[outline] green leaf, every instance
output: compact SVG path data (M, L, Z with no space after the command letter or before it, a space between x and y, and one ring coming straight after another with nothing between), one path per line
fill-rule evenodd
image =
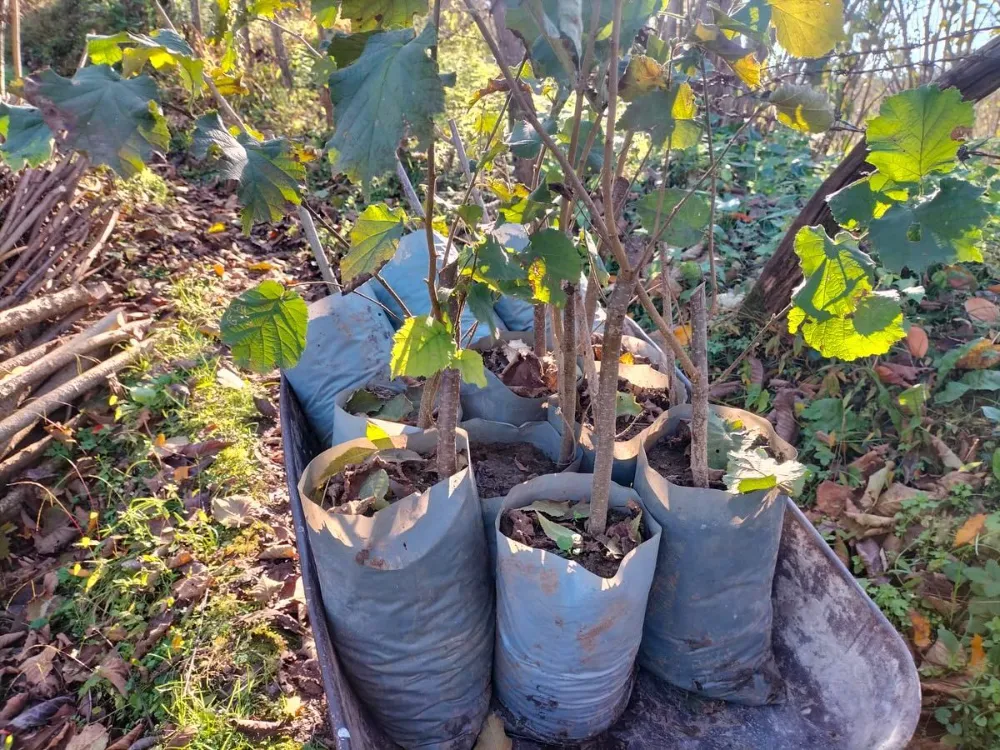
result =
M929 394L926 384L920 383L904 390L899 394L898 401L900 405L910 414L918 414L922 413L923 407L929 398Z
M866 140L870 152L866 160L878 169L885 177L898 183L917 182L934 173L948 173L954 169L960 142L952 138L955 128L968 128L973 125L974 115L973 103L964 101L956 88L942 90L935 86L924 86L897 94L882 102L879 115L867 123Z
M105 164L126 178L139 172L154 152L166 150L169 145L169 132L157 101L157 89L151 78L142 76L126 80L105 64L82 68L69 80L48 69L24 80L24 97L41 111L43 118L52 132L66 131L65 147L85 153L93 164Z
M427 0L343 0L341 12L342 17L351 21L351 28L355 31L366 31L376 29L407 28L413 26L413 15L418 14L426 14L428 9Z
M358 415L359 414L370 416L377 414L382 408L384 404L383 400L370 391L363 389L359 389L353 393L345 404L345 410L349 413Z
M460 349L452 355L451 366L458 370L463 381L481 388L487 388L484 364L480 353L471 349Z
M347 34L339 31L334 32L327 46L327 53L336 63L338 68L344 68L352 63L360 57L369 39L379 32L375 30Z
M701 240L708 226L710 215L710 205L708 196L700 192L696 192L687 199L667 228L659 234L660 239L672 246L682 248L693 245ZM659 196L658 190L647 194L637 202L636 207L642 226L652 235L656 230L655 226ZM688 194L688 190L680 188L666 188L660 218L660 229L669 216L674 207Z
M843 26L844 20L844 12L842 0L768 0L772 11L771 22L775 28L779 44L793 56L814 58L822 56L831 51L838 41L844 38Z
M54 140L52 132L44 120L40 111L34 107L13 105L0 103L0 134L5 139L0 149L3 161L12 171L17 171L26 166L37 167L52 158Z
M564 552L569 552L581 546L583 541L582 535L567 528L551 521L542 513L536 513L536 516L542 529L546 536L556 543L557 547Z
M333 27L337 20L340 8L341 0L311 0L311 12L313 20L316 24L323 28L329 28Z
M197 159L212 155L220 158L220 177L238 182L237 195L242 206L242 222L244 231L248 232L255 221L278 221L285 215L289 205L297 205L302 201L299 192L300 182L305 179L305 167L293 158L289 143L282 138L259 142L242 132L237 138L230 134L217 113L209 113L197 121L192 150Z
M336 129L327 146L334 152L334 169L346 172L351 180L370 188L372 179L394 169L396 147L407 132L424 142L433 136L433 117L444 111L443 84L435 62L428 56L428 49L437 42L434 26L428 23L417 37L410 28L372 35L360 57L350 65L333 73L330 78L330 89Z
M527 275L516 254L506 249L493 236L489 236L477 246L464 246L459 256L459 264L463 275L470 275L476 281L486 284L496 291L503 292L508 285L527 284Z
M513 0L507 3L506 22L507 28L521 38L529 50L540 37L547 43L546 37L554 41L565 39L569 42L578 60L582 57L583 13L583 0Z
M740 494L776 488L793 497L801 493L806 475L805 465L793 460L779 461L771 457L765 448L758 448L751 450L743 450L730 454L726 475L723 479L729 491Z
M995 422L1000 422L1000 408L989 406L983 406L982 409L983 415L988 419Z
M907 200L908 190L900 188L880 174L874 173L857 181L828 196L827 201L834 217L840 225L850 230L867 229L873 219L881 218L889 208L897 202Z
M630 103L617 124L618 128L643 131L649 133L654 143L661 144L669 140L672 148L683 149L697 144L700 134L700 127L693 121L696 113L693 91L687 83L672 84L669 88L657 88L651 91L637 95Z
M579 281L582 270L582 258L572 240L559 230L550 228L536 232L531 235L529 244L522 254L522 265L526 266L528 279L535 302L560 306L565 303L566 297L561 287L562 282L567 281L575 283Z
M526 121L518 121L515 125L508 140L508 144L512 153L519 158L534 159L538 156L542 143L542 139L532 125ZM557 125L554 121L546 119L542 124L548 134L554 134L557 130Z
M876 293L863 297L860 301L854 316L854 327L861 336L870 336L888 329L901 317L902 313L897 299L893 293Z
M469 288L466 301L476 320L488 327L491 336L497 337L499 330L499 319L494 308L494 297L489 287L485 284L473 282Z
M469 229L475 230L483 216L483 211L482 207L476 204L463 204L456 210L459 216Z
M846 316L856 309L857 298L871 291L870 275L874 265L869 257L859 250L853 239L845 233L838 234L836 240L831 240L822 227L803 227L797 232L794 243L794 250L799 257L804 279L792 298L795 308L816 321L824 321L836 316Z
M429 377L450 366L455 349L455 344L451 334L445 325L431 316L408 317L402 326L395 334L390 363L392 378L404 375L414 377Z
M806 343L826 357L836 357L849 362L859 358L887 353L894 343L905 338L905 332L902 326L902 312L886 329L868 334L862 334L856 329L854 320L850 317L835 317L821 321L806 319L799 308L793 308L789 313L789 329L792 333L801 326Z
M615 412L615 417L626 416L639 416L642 412L642 407L637 401L633 393L618 391L616 395Z
M522 510L527 511L533 511L539 513L543 513L553 518L564 518L570 515L570 501L535 500L529 505L524 507Z
M358 490L358 499L365 499L369 497L373 497L377 500L383 500L389 492L390 484L388 473L383 469L378 469L367 476L361 485Z
M123 61L123 76L128 78L140 72L148 62L157 70L176 67L185 88L191 95L204 88L204 62L196 56L189 44L175 31L167 29L154 30L150 35L122 32L109 36L87 35L87 51L92 63L109 65Z
M297 363L305 348L308 314L306 303L296 292L286 289L276 281L266 280L253 289L246 291L231 302L220 323L222 342L231 347L233 357L239 365L260 372L267 372L275 368L291 368Z
M769 100L777 112L778 120L787 126L803 132L814 133L824 132L831 127L834 121L833 107L826 93L808 86L791 84L783 84L771 93Z
M372 274L392 258L404 233L407 218L402 208L391 209L383 203L370 204L358 218L350 233L351 249L343 259L341 265L342 278L347 282L364 273Z
M667 4L666 0L630 0L623 4L620 31L619 50L627 50L639 32L651 17L663 11ZM592 20L592 15L596 9L599 14L597 40L595 55L598 60L606 60L610 52L610 40L612 32L614 2L583 2L583 29L589 30Z
M247 4L247 15L252 18L274 19L278 13L284 10L296 7L296 3L291 0L250 0Z
M382 419L395 422L400 421L412 413L414 405L405 394L400 393L395 396L385 403L378 412L377 416Z
M727 468L730 454L749 448L756 441L756 433L746 429L742 423L726 419L714 411L710 409L707 428L707 446L709 467L716 470L723 470Z
M918 273L932 265L957 261L982 261L982 255L977 245L981 238L981 228L989 218L989 208L979 199L984 191L964 181L952 178L943 178L939 190L931 199L915 206L898 204L888 209L884 215L871 223L869 237L883 264L892 271L900 273L904 267Z
M936 403L948 403L956 400L970 391L1000 391L1000 371L994 370L977 370L965 374L960 381L950 381L945 388L935 399Z
M992 470L993 474L996 479L1000 480L1000 447L994 450L992 458Z

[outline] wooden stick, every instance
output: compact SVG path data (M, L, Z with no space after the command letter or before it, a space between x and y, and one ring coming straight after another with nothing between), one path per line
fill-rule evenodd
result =
M104 382L108 377L134 362L154 341L150 338L109 359L47 394L31 401L13 414L0 421L0 443L5 443L21 431L34 425L60 406L72 403L75 399Z
M0 402L41 381L62 367L93 351L125 341L143 326L148 325L149 319L130 323L120 328L90 336L80 334L68 343L49 353L19 373L0 380Z
M55 347L59 345L60 340L54 340L43 343L18 354L0 363L0 378L7 376L16 369L22 367L26 367L44 356Z
M119 209L115 206L106 220L97 238L83 256L77 268L74 270L72 279L75 284L81 281L111 234L115 227L119 216Z
M14 454L0 463L0 486L7 484L12 476L29 467L42 458L54 439L53 435L49 434ZM82 414L77 414L64 424L63 428L69 430L74 428L80 421Z
M459 161L466 179L472 189L471 195L482 210L484 219L488 217L488 213L487 208L480 192L474 185L470 163L458 130L455 120L452 117L449 121L452 142L455 147Z
M34 324L45 321L72 311L80 307L98 302L108 297L113 292L105 281L88 286L76 285L50 295L42 296L22 305L0 312L0 337L5 336Z
M64 366L48 378L38 390L36 395L41 396L46 394L77 376L90 367L90 361L79 359ZM116 308L80 333L76 338L92 338L108 332L126 326L125 321L121 308Z
M305 205L298 205L298 215L308 242L318 266L322 277L333 292L339 292L341 288L327 258L311 215Z

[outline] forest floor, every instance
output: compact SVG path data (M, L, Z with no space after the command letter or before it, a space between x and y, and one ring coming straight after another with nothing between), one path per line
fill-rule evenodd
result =
M0 713L14 750L63 749L72 734L94 742L74 747L137 750L154 746L203 750L316 750L329 746L323 692L303 598L289 516L277 412L277 373L258 377L237 369L218 340L218 319L231 298L266 277L294 283L308 300L322 293L305 245L288 223L242 236L235 199L225 188L182 179L167 164L154 192L123 190L127 211L108 251L116 302L158 318L155 351L89 404L77 428L60 432L54 458L23 479L46 489L42 510L0 528L0 589L19 614L0 634ZM740 355L742 362L713 390L718 399L772 417L794 439L812 475L801 504L836 552L904 636L921 670L926 710L916 747L994 748L1000 743L1000 565L1000 453L995 452L1000 386L996 264L940 269L918 289L901 286L915 324L908 339L882 359L845 364L813 357L778 324L761 335L728 312L823 172L799 142L735 149L720 194L718 254L723 291L710 345L715 380ZM682 297L705 269L705 259L693 253L676 264L675 282ZM799 170L796 194L780 180L789 168ZM1000 257L993 239L988 260Z

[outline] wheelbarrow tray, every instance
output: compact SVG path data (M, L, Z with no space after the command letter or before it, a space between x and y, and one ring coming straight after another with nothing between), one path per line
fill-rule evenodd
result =
M702 699L667 684L639 669L630 703L623 717L610 730L578 747L596 750L677 748L683 750L811 750L823 748L850 750L891 750L905 747L917 724L920 708L920 686L913 660L903 640L800 511L790 500L785 517L773 592L774 616L773 644L779 668L787 686L787 700L779 706L751 707ZM305 465L324 448L311 432L294 393L282 377L280 407L285 467L306 599L327 699L331 731L340 750L370 750L395 747L369 718L339 664L335 642L326 620L297 484ZM541 748L537 743L515 739L514 749Z

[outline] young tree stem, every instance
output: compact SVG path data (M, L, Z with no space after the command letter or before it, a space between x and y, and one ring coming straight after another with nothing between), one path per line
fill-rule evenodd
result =
M460 375L457 369L449 368L440 372L440 387L441 397L439 401L437 459L438 471L442 477L449 477L457 471L456 434L457 418L459 401Z
M560 395L560 406L564 419L562 440L559 463L559 467L565 467L573 460L576 444L574 429L576 418L577 395L576 390L576 356L577 352L576 321L576 287L567 283L564 288L568 298L563 313L563 329L560 349L561 357L559 367L562 379L563 389Z
M705 287L702 282L697 288L691 298L692 334L692 350L699 375L697 380L692 379L692 415L690 424L691 438L690 448L692 479L693 486L706 489L709 485L707 436L708 416L708 373L707 350L707 319L705 293Z

